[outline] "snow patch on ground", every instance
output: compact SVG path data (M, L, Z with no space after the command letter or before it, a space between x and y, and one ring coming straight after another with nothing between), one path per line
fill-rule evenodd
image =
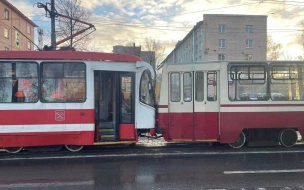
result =
M149 137L138 137L138 140L137 145L146 146L152 147L156 146L154 147L162 146L166 146L167 142L162 138L164 137L161 137L156 139L152 137L148 138Z

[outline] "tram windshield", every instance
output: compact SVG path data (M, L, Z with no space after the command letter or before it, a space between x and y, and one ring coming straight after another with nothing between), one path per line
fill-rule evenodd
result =
M147 68L143 73L141 77L140 86L140 100L141 102L150 106L154 107L153 89L151 75L150 71Z

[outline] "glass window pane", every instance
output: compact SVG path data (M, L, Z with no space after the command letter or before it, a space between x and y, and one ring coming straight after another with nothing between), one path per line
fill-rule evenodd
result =
M216 101L217 99L217 73L215 72L208 72L207 75L207 100L210 101Z
M241 64L229 64L228 69L229 78L228 82L229 88L229 99L235 101L267 101L269 98L267 91L267 64L263 63L259 64L256 63L252 64L247 64L243 63Z
M303 75L304 69L302 64L287 63L283 63L279 64L276 63L275 65L273 64L270 65L271 80L270 84L271 98L274 101L289 101L304 100L304 84L302 79Z
M183 76L183 98L185 102L191 102L192 100L192 77L191 73L184 73Z
M204 77L203 72L196 72L195 85L195 100L199 102L203 101L204 99L204 84L203 82L204 80L203 75Z
M142 75L140 85L140 101L151 106L154 106L153 96L152 81L152 80L150 76L149 70L145 70Z
M171 101L175 102L179 102L181 100L180 87L180 73L171 73L170 76L170 87Z
M22 62L12 62L10 63L0 63L0 102L16 102L20 103L29 102L38 102L38 63Z
M132 94L132 89L131 91L132 84L131 86L132 81L130 80L132 80L131 76L122 76L120 80L122 81L121 90L121 103L120 101L121 109L120 107L121 111L120 117L121 123L132 123L132 98L131 100Z
M84 102L86 93L85 76L85 63L42 63L42 75L41 82L42 86L41 93L41 101L46 102Z

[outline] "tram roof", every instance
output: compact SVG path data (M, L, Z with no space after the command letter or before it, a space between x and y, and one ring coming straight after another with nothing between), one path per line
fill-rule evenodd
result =
M251 64L268 63L301 63L303 64L304 62L301 60L268 60L258 61L234 60L222 60L224 61L218 60L212 60L208 61L192 62L165 62L160 64L156 69L157 70L161 69L164 65L183 65L200 64L217 63L237 63L243 64L246 63Z
M134 55L128 54L103 53L95 52L90 52L68 51L0 51L0 60L3 59L16 59L37 60L81 60L102 61L107 61L128 62L133 62L142 61L140 58Z

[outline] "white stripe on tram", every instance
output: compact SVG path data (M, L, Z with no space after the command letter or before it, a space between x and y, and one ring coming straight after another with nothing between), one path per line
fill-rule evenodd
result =
M304 169L291 169L289 170L257 170L241 171L225 171L222 173L227 174L252 174L269 173L295 173L304 172Z
M60 132L79 131L94 131L95 126L93 125L95 124L40 124L38 125L0 125L0 133L19 133L38 132Z
M229 113L230 112L250 112L248 113L257 112L299 112L303 112L304 110L304 105L303 107L299 106L294 106L294 108L291 104L291 106L282 107L278 106L274 107L234 107L220 107L220 113L221 112ZM203 109L203 108L198 107L197 109L196 107L196 112L219 112L219 110L214 109L204 110ZM158 111L160 113L168 113L170 109L166 108L159 108ZM170 110L171 112L178 113L183 113L186 111L174 110ZM192 111L188 111L189 113Z

